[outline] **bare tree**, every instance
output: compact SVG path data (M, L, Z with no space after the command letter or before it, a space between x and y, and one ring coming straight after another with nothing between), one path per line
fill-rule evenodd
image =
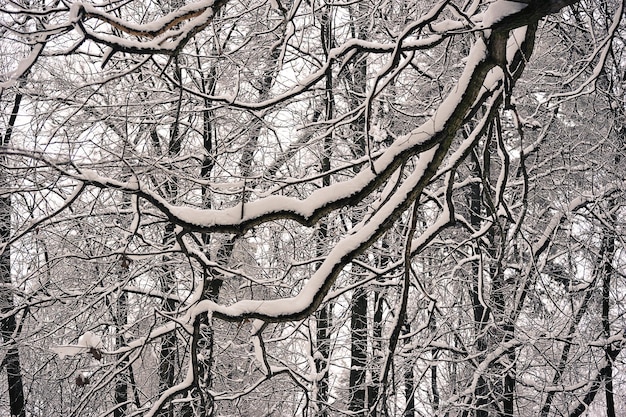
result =
M2 143L0 143L0 184L5 189L0 192L0 238L4 244L0 249L0 283L2 287L0 295L0 333L5 350L2 366L6 371L11 416L25 417L24 390L22 376L22 367L20 363L20 356L16 340L20 332L14 298L13 283L11 263L11 246L7 244L11 236L11 219L13 212L10 192L8 187L9 183L9 176L6 171L6 163L5 150L10 146L12 134L20 109L23 96L19 92L14 95L13 105L9 114L8 120L2 135Z
M525 1L357 2L349 4L291 1L214 0L152 4L140 0L122 3L9 3L2 6L3 52L2 105L8 112L2 147L3 285L2 332L13 415L37 414L40 398L24 401L24 391L38 398L53 378L55 403L62 415L291 415L313 411L317 415L554 415L560 410L574 416L603 403L608 415L618 415L625 405L618 393L622 328L624 178L620 170L624 146L623 60L623 5L620 1L529 0Z

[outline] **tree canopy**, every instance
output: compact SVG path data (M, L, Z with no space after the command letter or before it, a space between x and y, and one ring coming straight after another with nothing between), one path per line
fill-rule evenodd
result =
M619 0L472 0L355 2L210 0L72 2L20 0L0 2L0 135L0 330L3 378L0 411L6 415L221 416L503 416L618 415L626 409L623 378L625 243L626 58L624 4Z

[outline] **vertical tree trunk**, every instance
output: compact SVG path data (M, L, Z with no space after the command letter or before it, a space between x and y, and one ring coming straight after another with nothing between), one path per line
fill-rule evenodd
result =
M315 368L318 376L315 403L318 417L328 417L329 386L328 369L331 352L331 336L333 309L333 304L329 303L320 308L316 314L316 349L319 354L315 358ZM330 50L334 43L334 36L330 4L321 11L320 34L323 51L327 59ZM322 187L328 187L331 183L330 173L333 136L333 132L328 132L323 141L323 145L320 172L324 174L322 178ZM331 120L334 116L333 74L330 65L326 72L325 89L323 100L324 106L324 116L326 120ZM327 219L323 219L319 225L317 236L317 251L316 256L321 259L326 253L325 247L329 233Z
M415 387L414 378L415 378L412 364L409 364L406 368L404 374L404 385L405 409L403 417L415 417ZM403 335L408 335L411 331L410 321L405 321L402 331ZM411 343L411 338L407 337L404 340L404 344L407 345ZM431 375L436 381L436 374ZM436 372L436 367L434 367L435 371Z
M162 393L174 385L176 368L177 346L176 333L172 331L164 335L161 340L158 371L159 377L159 392ZM160 279L161 291L165 297L162 302L162 310L167 314L176 310L176 302L168 295L175 289L176 281L175 271L170 263L170 256L163 256L163 269ZM170 161L181 153L183 137L180 133L180 108L182 100L182 87L178 85L179 96L173 122L170 126L167 147L167 156ZM179 181L177 177L166 178L163 191L168 201L175 202L178 196ZM163 238L163 244L167 247L173 246L176 240L174 223L166 223ZM164 405L158 413L158 417L174 417L173 405L169 403ZM182 79L178 59L173 59L175 68L174 79L178 81ZM157 136L155 140L160 142L156 131L152 134Z
M506 251L508 228L508 220L498 216L496 205L500 196L490 196L490 190L483 184L491 184L495 174L491 172L492 160L492 151L497 147L501 150L500 155L504 155L503 166L508 166L508 162L502 136L502 129L497 115L488 132L484 149L482 170L478 159L475 155L470 169L473 177L480 178L485 189L481 190L480 182L470 185L469 205L470 209L470 222L474 230L481 230L481 213L490 218L493 223L486 235L489 245L483 249L477 242L474 251L487 261L488 274L491 280L489 303L489 309L486 303L485 284L482 279L484 273L478 260L472 261L471 268L473 279L470 290L474 315L476 344L480 360L498 344L512 340L514 336L514 327L507 312L507 303L511 293L502 266L502 255ZM493 364L494 377L479 375L475 391L476 417L487 417L490 412L497 412L501 416L513 417L514 409L515 375L515 350L511 349L503 357L503 363ZM487 323L490 319L496 324L487 331ZM496 402L502 403L497 407Z
M332 303L328 303L320 308L316 314L316 348L319 354L315 356L316 375L321 375L317 381L317 398L315 398L319 417L328 417L328 411L329 390L328 371L328 363L330 359L331 351L331 340L332 316L333 312ZM318 242L317 249L317 257L322 257L325 253L323 246L327 240L328 236L328 224L326 220L321 220L317 235ZM330 169L330 146L331 140L330 135L324 140L324 155L322 158L322 172L328 172ZM324 187L330 185L330 175L324 175L322 182Z
M128 302L126 293L123 290L119 295L116 301L116 311L115 324L117 328L116 343L116 349L120 349L126 344L123 336L124 328L127 323ZM128 380L126 376L123 372L117 373L114 396L117 407L114 411L114 417L122 417L126 414L128 397ZM118 360L120 360L119 367L124 367L128 361L124 354L120 354ZM120 275L124 274L121 271Z
M430 367L431 375L431 382L432 402L433 411L436 412L438 411L440 404L440 396L439 389L438 372L437 361L439 357L439 349L434 347L431 351L432 359L433 363ZM433 312L430 318L429 328L433 334L436 332L437 327L433 310Z
M363 287L358 287L353 293L351 304L351 362L349 382L349 410L360 416L366 416L369 406L366 396L367 348L368 343L367 320L367 314L368 306L367 293ZM366 94L367 84L367 60L358 57L351 72L352 78L348 80L350 87L350 101L351 109L356 112ZM358 156L365 155L367 145L365 112L361 111L359 115L351 125L352 133L355 142L353 146L354 154ZM360 2L355 6L356 10L351 6L350 11L352 18L352 34L354 38L365 39L367 34L366 27L367 21L366 17L369 6L366 2ZM359 218L353 217L353 223L357 223Z
M330 359L331 349L331 339L332 317L333 312L332 307L332 303L324 306L317 312L316 317L317 330L316 339L316 347L319 354L315 359L316 373L320 376L317 382L317 391L315 400L317 409L316 417L329 417L328 403L329 397L328 363Z
M367 392L369 416L376 417L379 412L379 407L386 406L386 398L378 398L385 391L384 387L381 387L382 381L380 369L377 365L384 363L384 352L385 348L383 342L383 329L382 325L383 317L383 292L376 288L373 291L373 311L371 335L372 360L374 365L371 369L371 383ZM388 259L382 261L383 266L388 263Z
M171 331L164 335L161 340L159 355L158 376L159 374L159 392L162 393L174 385L176 361L177 355L176 336L175 332ZM164 263L161 279L161 290L165 297L162 302L161 308L166 314L175 311L176 307L175 301L169 296L174 289L175 283L175 274L169 262L169 257L164 257L163 261ZM175 238L173 225L168 224L165 229L164 243L168 245L172 245ZM174 411L171 403L166 403L157 414L158 417L174 417Z
M484 286L482 279L482 271L480 271L480 265L478 260L471 261L471 276L470 297L472 302L472 306L474 322L474 332L477 338L476 344L478 352L486 352L487 346L486 340L481 334L485 326L489 314L482 298L482 293ZM470 223L474 231L480 230L482 220L481 219L482 206L481 195L481 185L477 182L473 182L470 186L469 195L468 195L470 214ZM488 417L488 413L484 408L487 402L488 390L487 382L482 374L480 374L474 395L476 399L476 409L475 413L476 417ZM474 178L481 178L482 174L477 158L472 161L471 174ZM477 242L475 245L475 254L481 252Z
M117 357L118 362L117 366L121 369L116 374L114 393L115 404L117 405L113 413L114 417L125 417L128 406L128 397L129 383L132 388L135 396L137 406L139 406L132 368L127 355L121 352ZM127 293L123 289L114 300L111 312L112 318L116 327L115 346L115 350L122 349L126 344L126 340L124 335L128 321L129 306ZM121 286L127 279L130 267L130 259L123 254L117 264L115 270L117 273L117 279ZM131 203L130 196L124 194L122 204L122 209L131 209ZM123 176L128 179L130 173L124 168ZM125 222L127 227L129 222Z
M612 197L607 204L608 219L607 220L610 229L606 231L603 237L602 244L606 249L603 267L602 318L604 337L609 338L611 334L610 317L610 313L611 303L610 303L612 279L615 274L613 263L615 259L616 247L615 241L617 230L616 226L618 222L616 211L617 203ZM610 345L605 347L605 356L608 367L605 379L605 389L606 413L607 417L616 417L614 394L613 377L613 357L617 356L615 348ZM619 150L623 149L626 144L626 125L621 125L616 132L618 153L617 151L613 160L616 172L618 171L622 160ZM619 113L617 107L614 111L616 120L623 120L623 108Z
M192 390L193 403L186 403L181 412L181 417L208 417L213 416L214 408L214 401L209 391L212 386L212 372L214 356L214 332L207 313L202 313L195 319L192 340L192 363L195 368L196 376ZM214 116L210 109L211 103L208 99L204 99L203 122L202 138L205 153L200 170L200 178L206 181L210 180L215 163L214 130L212 120ZM213 274L206 265L202 270L203 298L217 302L223 281L220 275ZM215 89L217 72L216 66L212 64L206 75L201 71L199 83L204 94L213 94ZM202 186L202 207L206 209L212 209L212 199L211 192L208 186ZM211 241L211 235L205 232L201 237L204 248L205 254L209 260L212 256L208 250ZM197 67L202 69L201 53L197 50ZM232 245L227 245L229 249L225 259L229 259L232 252Z
M602 294L602 321L604 337L609 338L611 333L610 318L610 295L611 283L613 272L613 263L615 251L615 234L614 230L607 230L603 236L602 245L604 249L603 271ZM614 349L610 344L605 347L605 359L607 363L605 378L606 417L616 417L613 384L613 363ZM615 225L617 220L613 210L611 210L610 219L609 221L611 225ZM609 211L614 203L609 201Z
M366 416L366 376L367 354L367 294L364 288L358 287L354 291L351 303L351 319L350 323L351 335L351 360L349 384L350 397L349 398L349 410L359 416Z
M502 261L504 254L507 250L509 229L508 220L502 218L493 226L489 234L491 242L490 255L491 260L490 273L492 280L493 315L495 322L500 324L496 327L494 338L495 343L507 343L515 338L515 326L507 309L507 305L514 296L515 292L511 290L504 273ZM504 356L505 362L500 364L499 369L505 373L502 377L501 400L502 406L500 415L504 417L512 417L514 413L516 377L516 354L515 349L509 349ZM498 153L503 156L503 168L510 165L503 135L504 135L499 115L495 114L495 119ZM490 216L497 219L497 213L490 210Z
M0 262L0 313L2 317L0 324L0 335L3 343L7 348L5 363L11 413L12 417L26 417L21 365L19 353L15 339L17 335L17 323L14 310L15 304L13 297L11 271L10 245L3 245L10 239L12 206L10 193L0 196L0 246ZM20 107L22 95L17 93L15 97L12 111L7 128L0 144L0 184L8 184L6 173L2 167L5 166L6 160L5 150L8 146L11 140L12 133Z

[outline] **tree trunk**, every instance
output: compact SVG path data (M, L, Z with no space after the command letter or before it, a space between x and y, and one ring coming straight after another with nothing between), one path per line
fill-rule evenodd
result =
M349 386L350 390L349 406L349 410L359 416L366 416L366 376L367 354L367 293L361 286L354 290L351 305L351 319L350 323L351 335L351 360Z
M367 348L368 342L367 319L368 304L367 293L364 288L360 287L353 292L351 304L351 319L350 326L352 339L351 344L351 362L349 384L349 410L353 412L358 416L366 416L370 405L366 397ZM351 72L351 79L346 80L350 86L350 105L352 111L357 111L366 93L367 85L367 59L357 59ZM367 145L365 112L361 111L351 126L352 134L354 139L353 152L357 157L365 155ZM360 1L356 6L356 11L352 6L350 10L352 21L351 25L353 38L366 39L366 24L364 20L367 15L368 4ZM352 220L353 224L358 223L359 218L355 215Z
M406 368L404 374L404 385L405 409L403 417L415 417L415 387L413 366L410 362ZM436 366L432 365L431 368L432 373L431 378L432 386L436 388ZM406 321L402 331L403 335L407 335L410 334L411 330L410 322ZM405 345L409 345L411 342L411 338L407 337L403 340ZM433 393L434 394L438 391L434 388Z
M159 392L162 393L174 385L176 369L177 349L176 332L170 331L162 337L160 349L158 370L159 380ZM176 280L175 271L171 263L172 261L169 256L164 256L162 272L160 279L161 291L164 295L161 308L166 315L176 310L176 303L173 298L169 297L170 293L175 290ZM169 128L169 137L167 143L167 159L173 159L179 155L182 149L183 138L180 132L180 108L182 100L182 87L178 87L179 97L173 121ZM169 201L176 201L178 196L179 181L178 177L166 178L163 193ZM175 232L175 226L169 222L165 227L163 238L164 247L170 247L174 245L176 239ZM157 417L174 417L174 410L171 402L164 405L158 412ZM178 81L183 77L178 64L178 59L174 58L175 71L174 79ZM152 133L157 136L155 140L160 142L157 132Z
M16 340L18 331L12 287L10 245L0 247L0 313L2 317L0 324L0 335L7 350L4 362L6 367L11 417L26 417L25 405L20 357ZM4 151L8 146L11 140L12 133L20 107L22 95L18 93L15 97L12 111L9 122L0 146L0 184L8 184L4 167L7 161ZM0 245L8 242L11 235L11 223L12 205L10 193L0 196Z
M484 284L482 281L483 277L478 259L471 262L471 274L472 278L469 292L472 303L472 307L474 322L474 332L477 339L477 351L483 354L487 349L487 343L485 339L482 335L484 328L488 319L489 313L482 298L483 294ZM470 223L474 231L480 230L482 220L481 217L482 208L481 193L481 185L477 182L473 182L470 186L469 196L468 194ZM484 376L480 374L474 395L476 400L476 409L475 413L476 417L488 417L488 414L484 407L486 407L489 388ZM471 175L476 178L481 178L482 175L478 159L472 160ZM476 243L474 256L480 252L478 243Z
M123 290L119 295L116 302L117 306L116 310L115 324L117 328L116 343L116 348L119 349L125 345L125 341L123 335L124 327L127 323L128 302L126 293ZM117 406L114 411L114 417L122 417L126 414L128 397L128 380L123 371L117 374L114 395ZM120 361L119 366L123 368L127 365L128 361L124 354L120 354L118 360Z
M329 390L330 392L328 369L331 353L331 338L333 318L333 305L331 301L316 312L316 349L318 354L314 360L317 376L318 374L315 406L317 411L315 416L322 417L329 417ZM324 54L328 60L328 54L334 43L334 37L330 5L327 5L321 13L320 32ZM322 187L328 187L331 183L331 178L329 173L331 166L332 145L334 140L333 133L329 132L325 135L322 145L322 150L320 171L323 175L322 180ZM334 105L333 85L334 79L331 66L326 70L325 90L323 99L324 107L324 118L331 121L334 116ZM317 249L316 257L321 259L326 253L325 247L329 234L329 227L327 218L320 222L317 234Z

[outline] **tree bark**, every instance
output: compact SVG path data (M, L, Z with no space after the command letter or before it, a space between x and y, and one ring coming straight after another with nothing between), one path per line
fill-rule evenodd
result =
M351 304L351 319L350 324L352 341L351 342L351 362L349 382L349 410L353 412L358 416L366 416L370 405L366 395L367 353L368 338L367 323L368 300L366 290L360 287L353 292ZM347 82L350 86L350 105L352 111L359 111L358 107L366 93L367 85L367 59L357 59ZM367 145L365 113L361 111L351 124L352 136L354 140L353 149L354 155L361 156L365 154ZM365 39L367 32L363 20L367 16L368 6L366 2L360 2L355 6L349 8L352 16L351 30L354 38ZM353 215L352 223L356 223L360 220Z
M317 378L317 392L315 400L318 417L329 417L329 412L328 408L330 391L328 369L331 353L331 338L333 318L333 304L331 302L321 307L316 313L316 347L318 355L314 361L317 375L321 375ZM325 135L322 145L322 150L320 171L323 175L322 180L322 187L328 187L331 183L331 177L329 173L331 166L332 145L334 137L330 132ZM325 56L328 57L328 53L332 47L334 39L332 20L330 14L331 8L328 6L322 11L320 33ZM326 76L324 98L324 116L326 120L332 120L334 113L333 77L332 68L329 67ZM329 225L327 219L321 219L317 233L317 244L316 257L321 258L325 255L325 245L329 236Z
M0 334L3 344L8 347L4 362L6 368L10 407L12 417L26 417L23 383L20 357L16 339L18 331L15 309L15 303L12 290L11 249L10 245L5 245L0 248L0 313L3 317L0 321ZM7 162L5 151L11 140L13 130L20 108L22 97L21 93L16 93L14 100L12 112L0 146L0 184L8 184L6 173L3 168ZM12 210L11 193L0 196L0 242L6 244L11 236L11 220Z

